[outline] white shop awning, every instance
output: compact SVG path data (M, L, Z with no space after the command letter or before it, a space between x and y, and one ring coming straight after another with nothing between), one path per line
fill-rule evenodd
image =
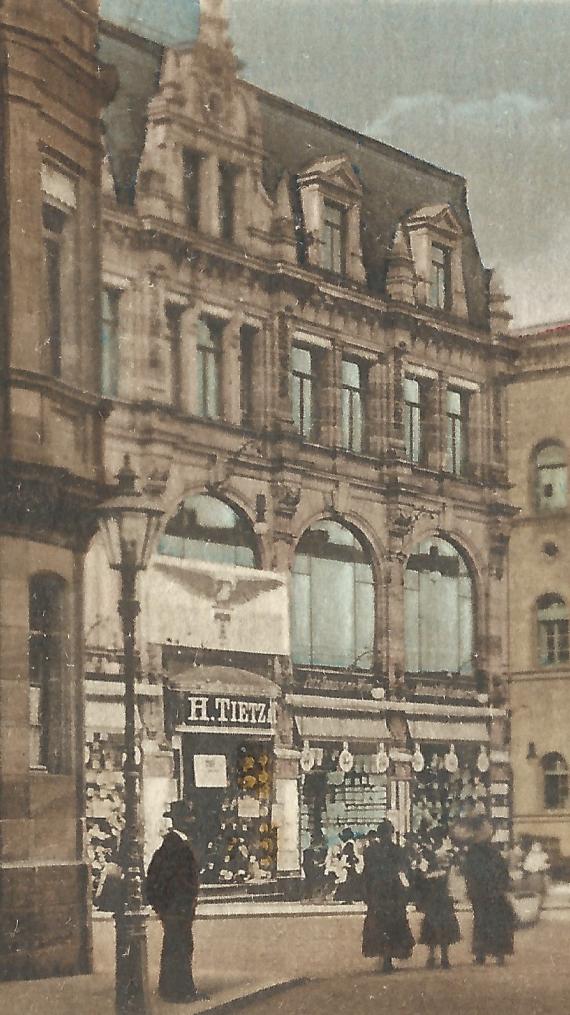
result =
M473 742L484 743L489 741L489 735L486 724L482 722L453 722L449 723L426 720L408 720L411 739L418 742L426 741L441 742L446 744L460 742Z
M385 720L381 718L348 717L334 716L321 716L312 714L296 716L295 721L301 738L311 741L370 741L376 743L391 739Z

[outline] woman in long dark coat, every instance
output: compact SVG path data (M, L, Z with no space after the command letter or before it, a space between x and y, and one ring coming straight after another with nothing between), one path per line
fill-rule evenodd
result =
M514 929L515 923L514 912L507 895L509 887L509 875L507 862L489 841L473 842L467 850L464 862L464 871L469 899L472 903L474 920L472 950L477 964L484 965L487 956L495 956L499 964L503 965L505 956L514 953Z
M449 870L441 867L439 869L435 863L431 869L424 872L419 871L416 877L416 906L424 914L420 931L419 943L428 946L427 968L435 968L435 949L439 947L441 956L441 969L450 969L449 954L449 946L460 941L460 930L452 899L449 892Z
M382 957L382 972L392 972L394 958L407 959L411 956L415 942L410 929L406 913L407 893L405 882L406 861L402 850L392 842L393 827L388 820L379 825L377 834L369 833L369 845L365 852L363 877L365 898L367 910L363 931L362 951L365 957Z

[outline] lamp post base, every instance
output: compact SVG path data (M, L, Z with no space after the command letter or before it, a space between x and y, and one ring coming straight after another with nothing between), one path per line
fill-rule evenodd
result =
M148 979L147 943L146 926L147 918L145 913L125 911L115 915L116 948L116 1012L120 1015L148 1015L151 1011L151 998Z

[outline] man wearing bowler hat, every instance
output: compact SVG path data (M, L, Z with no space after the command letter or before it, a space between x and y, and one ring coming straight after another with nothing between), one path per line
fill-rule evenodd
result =
M192 967L193 949L193 936L192 929L199 887L198 865L189 840L190 831L193 820L189 804L184 800L173 802L166 816L171 818L172 828L166 835L162 844L153 856L148 869L146 883L147 900L159 917L163 926L163 938L159 982L159 994L164 1000L174 1002L185 1002L196 999L198 993L194 984Z

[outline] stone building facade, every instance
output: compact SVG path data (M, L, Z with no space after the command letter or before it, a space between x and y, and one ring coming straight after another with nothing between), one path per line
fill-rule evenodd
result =
M510 639L512 731L512 759L515 778L513 820L515 835L528 835L550 843L554 855L570 856L570 804L568 794L568 767L570 751L567 716L570 701L568 627L569 578L567 561L568 495L567 476L570 433L567 408L567 396L570 365L570 325L566 323L538 328L512 338L518 354L516 371L508 388L508 453L513 502L518 511L513 528L509 556Z
M90 961L88 867L85 859L83 761L83 699L82 658L83 556L92 533L92 509L103 493L99 320L100 267L99 248L102 80L96 58L98 3L94 0L8 0L0 6L0 329L2 353L0 507L0 978L19 978L87 971Z
M145 486L160 495L167 521L144 584L140 625L140 738L149 851L157 843L168 801L182 794L193 801L199 820L204 877L215 883L299 878L301 851L317 833L332 841L346 823L360 833L389 813L401 834L451 822L471 808L488 809L498 841L508 841L510 777L507 711L507 626L505 560L513 511L507 495L503 384L512 364L505 297L493 273L482 266L469 218L464 180L255 88L241 79L220 2L203 3L199 38L191 45L166 50L105 23L101 29L100 56L118 67L121 84L106 113L107 156L103 181L102 391L113 405L104 433L107 477L117 472L126 451ZM88 809L91 860L102 865L120 831L121 664L113 582L95 540L88 555L86 584Z

